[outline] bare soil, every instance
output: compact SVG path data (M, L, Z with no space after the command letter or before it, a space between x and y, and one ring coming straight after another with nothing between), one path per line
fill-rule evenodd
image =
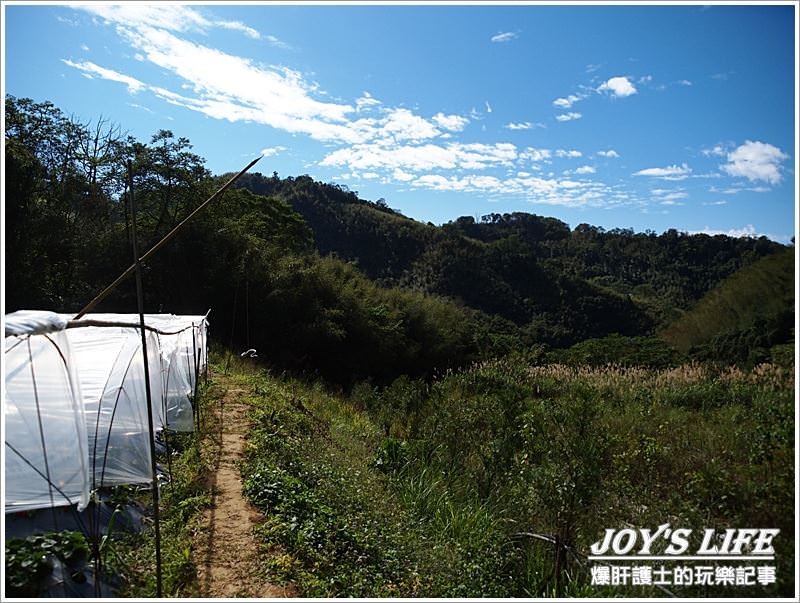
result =
M270 584L259 567L259 543L253 531L261 517L260 512L243 497L239 464L244 453L245 437L249 427L247 416L248 405L241 399L246 393L221 375L217 375L217 383L225 389L224 397L209 410L216 415L213 422L218 453L209 478L212 492L212 506L205 512L195 549L195 558L199 573L198 580L199 592L202 597L246 597L265 598L298 596L292 585L286 587Z

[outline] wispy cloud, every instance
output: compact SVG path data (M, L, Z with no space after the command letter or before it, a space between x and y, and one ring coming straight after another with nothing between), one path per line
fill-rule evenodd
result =
M685 162L681 166L673 165L665 167L649 168L637 171L632 175L637 176L645 176L659 178L667 180L681 180L687 178L692 171L690 167Z
M650 192L663 204L675 204L674 202L678 200L688 198L689 194L681 190L661 189L654 189Z
M585 72L588 73L592 73L600 69L602 65L600 64L587 64L585 68Z
M504 178L498 178L493 176L473 175L447 177L437 174L424 174L411 183L412 187L443 191L473 192L490 193L520 196L532 203L573 207L590 206L602 206L606 207L625 203L625 199L613 196L611 189L602 183L589 180L576 180L552 178L541 178L529 175Z
M617 76L609 79L596 89L599 92L607 92L618 98L627 97L637 93L637 90L633 83L626 77L622 76Z
M562 158L577 158L582 156L581 152L573 149L569 150L563 149L559 149L555 151L555 156Z
M361 97L357 98L355 102L358 111L362 111L375 106L381 105L381 101L372 97L371 93L364 91Z
M765 186L745 187L737 186L724 188L720 188L715 186L711 186L708 192L730 195L737 194L741 192L747 192L764 193L769 192L773 189Z
M154 113L153 110L145 106L135 103L127 103L128 106L139 109L152 114Z
M501 32L491 37L491 42L496 43L501 43L508 42L518 37L518 34L515 32Z
M718 144L711 148L702 149L701 152L705 157L714 156L725 156L726 152L723 146Z
M288 44L273 35L266 35L262 37L272 46L284 49L291 49L292 47Z
M274 147L268 147L261 150L261 156L266 157L274 156L286 150L286 147L280 146Z
M457 115L446 115L440 112L432 117L432 121L440 128L454 132L459 132L463 130L469 122L469 119L465 117Z
M527 121L523 122L511 122L502 127L511 130L526 130L538 128L546 128L545 124L538 122L532 122Z
M609 149L609 150L602 151L598 151L596 155L608 158L619 158L620 155L613 149Z
M582 95L578 95L572 94L565 97L558 98L553 101L553 105L560 108L566 109L571 107L575 103L583 99L585 97Z
M495 166L512 166L518 155L516 146L509 143L498 143L491 145L476 143L451 143L444 145L428 144L419 145L394 145L368 144L356 145L331 152L321 161L320 166L346 166L353 170L374 169L379 168L391 170L397 169L415 171L439 169L484 169Z
M692 86L693 84L691 81L684 79L677 81L677 84L684 86Z
M732 228L727 230L713 229L707 226L705 226L702 230L690 231L690 234L705 234L713 236L718 235L724 235L736 238L741 238L746 237L751 238L760 236L753 224L747 224L746 226L739 228Z
M131 93L137 93L147 88L147 85L137 79L110 69L101 67L90 61L76 62L62 58L62 62L69 66L77 69L90 79L96 77L125 84Z
M80 70L89 77L98 77L125 84L132 93L147 89L167 102L219 119L260 123L290 132L307 134L316 140L361 143L372 140L397 141L406 140L421 141L441 134L435 123L402 108L385 108L380 117L357 117L357 106L317 99L317 86L307 81L299 72L283 67L267 66L183 39L164 29L143 25L133 28L117 24L117 30L145 60L180 78L187 93L179 94L162 87L147 84L138 79L92 63L64 60L65 64ZM361 97L361 108L375 105L374 99L366 95ZM173 30L184 26L175 21L171 25Z
M549 160L553 153L548 149L543 149L531 147L527 147L524 151L520 153L520 159L524 161L539 162Z
M722 170L732 176L746 178L751 181L765 181L771 184L777 184L782 180L781 167L782 162L788 159L788 155L784 153L778 148L770 144L757 141L748 140L727 155L728 163L721 166Z
M560 122L565 122L580 119L582 116L582 114L577 112L567 112L569 113L560 114L555 116L555 119Z

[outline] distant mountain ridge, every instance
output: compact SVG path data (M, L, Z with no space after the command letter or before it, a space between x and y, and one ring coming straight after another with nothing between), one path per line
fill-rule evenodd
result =
M279 197L300 214L311 228L318 251L355 263L366 275L380 284L445 296L520 328L525 341L564 346L589 337L601 337L612 332L627 335L649 334L673 321L716 285L742 267L785 248L769 239L685 234L672 230L660 235L623 229L606 230L583 223L571 229L558 219L524 213L488 214L479 221L466 216L441 226L415 221L388 207L385 201L367 202L345 187L318 182L307 176L282 178L255 173L246 175L236 184L256 194Z

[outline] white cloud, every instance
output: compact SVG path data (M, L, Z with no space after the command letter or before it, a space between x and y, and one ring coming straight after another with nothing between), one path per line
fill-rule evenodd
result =
M267 35L263 38L270 43L270 45L284 49L291 49L290 45L284 42L273 35Z
M713 229L707 226L704 227L704 229L696 231L690 231L690 234L705 234L713 236L716 235L725 235L736 238L749 237L756 237L760 236L752 224L749 224L741 228L733 228L726 230Z
M130 3L122 5L91 4L87 5L77 5L73 8L84 10L102 18L107 21L130 27L148 26L173 31L183 32L192 30L205 31L212 28L218 28L238 31L253 39L262 39L262 35L255 29L239 21L216 20L206 17L197 10L188 6L160 3L147 4L143 3ZM284 43L273 36L266 36L267 40L274 45L286 47Z
M518 34L514 32L501 32L491 37L491 42L496 43L501 43L510 41L518 37Z
M149 108L145 106L135 103L126 103L127 105L132 107L135 108L143 110L148 113L153 113L153 111Z
M425 188L442 191L477 192L520 196L533 203L577 207L590 205L604 207L626 203L626 199L616 201L609 188L603 184L587 180L580 181L552 178L540 178L528 175L501 179L493 176L473 175L447 177L439 174L424 174L410 184L415 188Z
M616 97L626 97L637 93L637 90L627 77L617 76L609 79L598 88L598 92L609 92Z
M261 150L261 156L266 157L277 155L283 151L288 150L284 147L280 146L274 147L268 147Z
M729 162L721 166L722 170L732 176L746 178L751 181L759 180L768 182L773 185L778 183L782 180L781 163L789 157L779 149L771 144L748 140L726 156Z
M357 110L360 111L368 109L370 107L376 106L381 104L381 102L373 97L370 93L365 91L361 97L357 98L355 102Z
M530 122L527 121L523 122L510 122L503 127L510 130L525 130L537 128L546 128L545 124L537 122Z
M712 148L708 149L702 149L701 152L704 156L725 156L726 152L724 148L720 145L716 145Z
M666 180L681 180L687 178L692 171L685 162L681 166L673 165L662 168L647 168L634 173L633 176L647 176L665 179Z
M587 165L579 167L575 170L575 174L593 174L597 171L594 167Z
M432 117L432 121L438 126L446 130L457 132L462 131L469 122L469 119L458 115L446 115L440 112Z
M741 192L747 192L764 193L769 192L773 189L764 186L748 187L740 187L738 186L721 189L715 186L709 187L709 192L725 194L730 195L737 194Z
M612 149L608 149L610 150L602 151L598 151L596 155L608 158L619 158L619 154L614 150Z
M485 101L486 112L488 113L492 113L492 108L488 101Z
M582 100L583 96L573 95L569 95L566 97L558 98L554 100L552 104L557 107L565 109L569 108L576 102Z
M708 206L718 206L727 204L727 201L723 200L716 200L718 201L703 202L703 205Z
M684 86L692 86L693 84L691 81L684 79L680 80L677 83Z
M82 43L80 47L83 51L87 52L91 50L90 49L85 43Z
M336 150L329 154L319 164L323 166L348 166L351 170L384 168L417 171L439 169L484 169L495 166L512 166L518 155L516 147L509 143L499 143L492 145L476 143L468 144L450 143L445 146L430 144L389 146L376 144L363 144Z
M524 151L520 153L519 158L524 161L529 161L536 162L545 161L551 157L551 151L548 149L539 149L531 147L527 147Z
M113 70L104 68L86 60L78 63L65 59L61 59L63 63L80 71L90 79L95 76L105 79L125 84L131 93L137 93L146 88L146 84L135 78L120 73Z
M648 83L652 81L653 79L652 75L645 75L647 76L643 76L638 79L638 83Z
M587 73L591 73L597 71L602 66L599 64L587 64L585 68L585 72Z
M415 179L415 176L412 174L404 171L400 169L396 168L392 174L392 179L403 182L407 182Z
M237 21L214 21L213 25L217 27L241 32L253 39L261 39L261 34L255 29Z
M379 136L390 136L396 141L410 140L415 141L420 141L435 137L441 133L432 123L404 108L390 109L379 131Z
M571 150L559 149L554 152L557 157L566 158L564 157L571 158L577 158L582 156L582 152L575 150Z
M568 112L568 113L557 115L555 118L557 121L562 122L570 121L580 119L582 116L582 114L577 112Z

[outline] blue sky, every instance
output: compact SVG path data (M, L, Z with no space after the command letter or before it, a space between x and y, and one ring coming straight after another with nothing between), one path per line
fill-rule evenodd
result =
M367 199L385 198L389 205L416 219L441 223L466 215L523 211L557 217L573 226L585 222L609 228L698 231L765 235L786 242L795 232L795 18L793 6L541 6L407 6L145 5L138 3L119 6L5 5L5 93L53 102L65 112L87 121L104 115L143 141L161 128L189 138L214 173L237 170L261 152L260 171L284 176L304 174L345 185Z

